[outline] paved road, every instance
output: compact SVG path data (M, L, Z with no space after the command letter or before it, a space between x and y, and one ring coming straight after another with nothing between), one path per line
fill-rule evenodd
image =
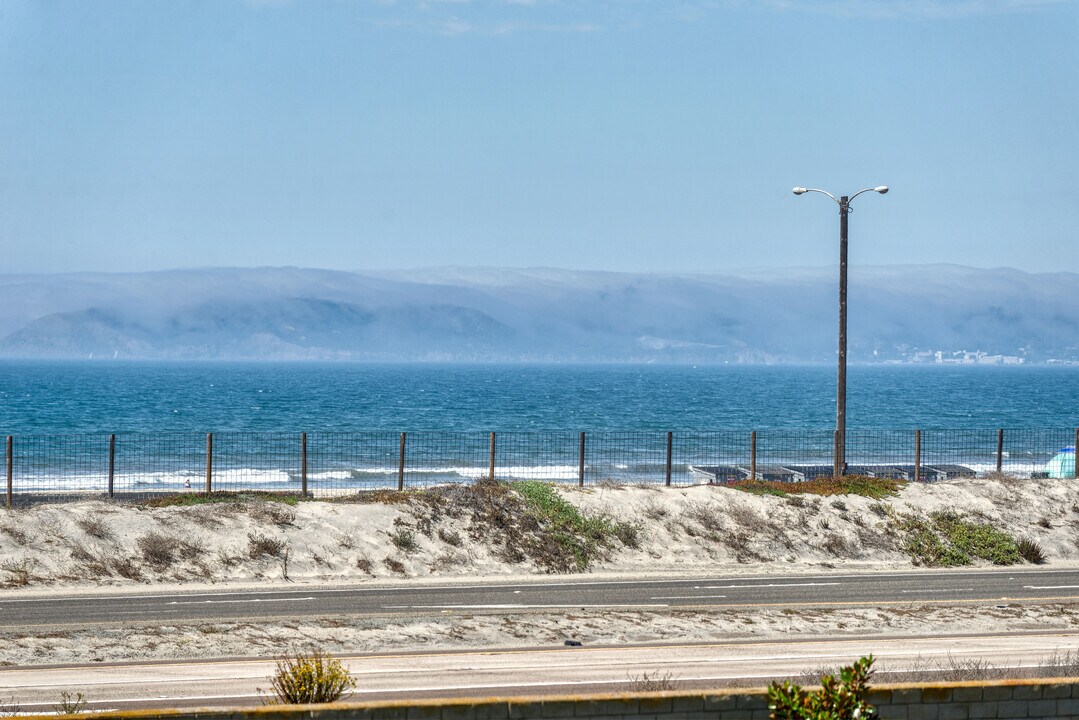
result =
M928 663L948 667L952 660L970 659L1013 668L1036 665L1054 652L1075 652L1079 644L1079 633L1059 633L921 638L859 638L618 647L589 647L344 656L343 660L359 682L353 701L464 696L506 696L572 694L632 689L634 678L667 677L678 688L716 688L737 680L742 685L764 685L770 678L790 676L845 664L871 651L878 659L878 669L927 668ZM170 662L45 668L0 668L0 699L20 705L23 711L47 711L55 707L62 691L86 693L94 709L239 705L259 703L257 688L267 688L274 664L264 659L179 663Z
M0 630L106 624L259 620L324 616L409 615L448 611L508 613L525 611L592 608L633 609L840 606L854 607L925 602L998 604L1048 602L1073 602L1079 600L1079 570L1006 569L998 571L914 572L875 574L849 574L829 573L789 576L718 576L706 579L629 581L546 579L521 583L372 585L340 588L304 587L267 590L225 590L209 593L94 594L74 596L0 598Z

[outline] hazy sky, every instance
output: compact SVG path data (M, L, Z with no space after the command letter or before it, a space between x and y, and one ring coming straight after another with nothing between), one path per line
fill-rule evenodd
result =
M0 272L135 270L214 265L289 265L349 269L481 264L645 271L715 271L748 266L835 264L838 228L836 207L822 195L793 196L790 187L805 184L843 194L883 182L892 193L859 197L850 221L851 265L935 262L1079 272L1079 0L301 0L113 1L0 0Z

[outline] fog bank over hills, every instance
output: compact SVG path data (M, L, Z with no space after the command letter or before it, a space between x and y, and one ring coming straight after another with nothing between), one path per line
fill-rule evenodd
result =
M729 274L642 274L550 269L454 268L359 273L295 268L214 268L119 274L0 275L0 356L36 358L213 359L331 359L377 361L481 361L832 362L836 356L837 275L834 268L745 271ZM855 362L911 359L919 352L973 351L1024 358L1029 362L1079 358L1079 273L1031 274L1015 270L934 265L851 268L849 296L850 359Z

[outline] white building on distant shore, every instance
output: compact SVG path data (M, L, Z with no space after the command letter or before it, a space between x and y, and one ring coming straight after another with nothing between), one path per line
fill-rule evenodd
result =
M964 350L947 353L940 351L935 351L935 363L940 364L973 364L996 365L1013 365L1024 364L1025 359L1018 356L995 354L991 355L980 350L972 352Z

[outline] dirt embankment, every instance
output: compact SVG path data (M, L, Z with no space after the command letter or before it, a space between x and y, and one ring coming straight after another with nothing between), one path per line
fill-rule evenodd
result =
M1042 559L1052 565L1079 561L1079 483L997 477L926 485L906 485L884 496L777 494L766 488L748 492L720 486L555 488L537 483L482 483L406 493L377 493L347 502L286 502L256 498L221 498L227 501L161 507L92 501L42 505L0 512L0 585L9 589L153 584L308 581L340 583L431 576L500 576L536 573L596 572L657 574L758 572L836 567L908 568L917 565L1009 564Z

